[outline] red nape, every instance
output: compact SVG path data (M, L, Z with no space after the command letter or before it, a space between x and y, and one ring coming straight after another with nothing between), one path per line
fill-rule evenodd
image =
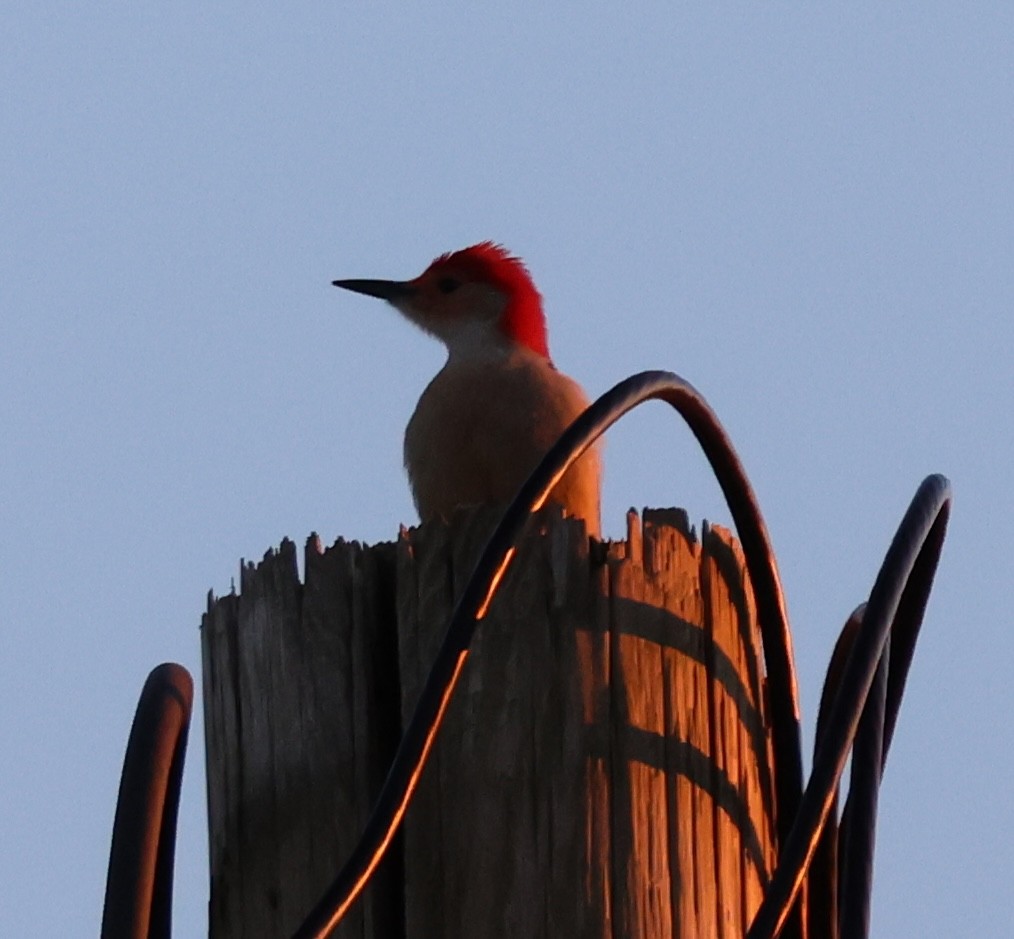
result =
M528 347L542 356L549 357L547 332L541 297L523 261L498 244L490 241L484 242L456 251L443 254L431 263L425 274L452 270L470 280L489 283L507 295L508 302L500 321L499 327L507 337Z

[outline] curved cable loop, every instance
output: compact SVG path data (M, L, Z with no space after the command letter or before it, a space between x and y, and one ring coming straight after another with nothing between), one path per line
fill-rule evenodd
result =
M945 533L949 506L949 500L932 527L905 584L881 662L888 661L883 689L877 689L881 676L878 668L875 696L871 694L856 734L852 763L852 776L842 818L839 853L840 936L844 939L866 939L869 925L878 794L909 668L931 588ZM866 711L873 709L877 716L868 721ZM866 754L857 761L856 752Z
M182 666L169 663L158 666L150 673L142 689L127 744L114 821L101 930L101 939L169 939L171 932L171 910L177 813L194 688L191 676Z
M531 514L541 508L553 488L573 462L624 414L649 399L665 400L683 416L707 456L729 506L743 550L756 601L770 692L779 840L782 844L797 809L802 787L799 712L790 634L776 563L762 515L745 472L724 429L702 396L687 382L670 372L650 371L631 376L604 394L573 422L525 482L491 536L458 603L429 676L356 849L292 938L321 939L332 931L361 892L388 847L410 801L468 653L470 641L515 553L515 546Z
M769 939L779 934L802 884L837 792L839 780L877 673L883 661L883 711L877 692L871 709L880 713L883 736L878 755L879 768L871 780L866 773L859 784L877 787L900 704L904 682L939 556L950 510L951 494L949 482L943 476L933 475L923 480L903 518L882 563L841 678L841 688L828 715L810 778L788 840L783 845L778 865L747 935L748 939ZM874 820L867 813L876 809L867 792L862 795L866 807L853 811L847 802L842 867L867 861ZM866 935L856 904L869 903L868 877L860 877L853 892L841 891L841 923L856 931L850 935ZM885 662L885 647L897 622L899 630L898 645L901 662ZM856 849L852 848L861 825L865 834Z

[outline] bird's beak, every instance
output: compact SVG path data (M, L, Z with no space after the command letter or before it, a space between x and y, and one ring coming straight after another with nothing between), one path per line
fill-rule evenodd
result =
M416 294L416 287L411 282L364 279L333 280L334 286L392 302L408 298Z

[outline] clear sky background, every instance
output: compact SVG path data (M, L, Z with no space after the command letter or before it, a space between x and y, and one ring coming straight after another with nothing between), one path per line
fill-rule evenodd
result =
M823 672L843 617L866 596L889 540L921 478L943 471L956 487L954 515L881 795L873 919L875 937L1014 935L1011 564L1014 247L1014 8L1009 4L809 5L540 5L418 4L408 8L324 3L44 3L0 8L0 788L0 936L97 934L121 759L138 692L150 667L174 659L200 676L198 625L208 588L227 593L241 557L257 558L284 536L386 540L414 516L400 462L402 429L422 388L442 362L441 349L383 305L330 288L333 277L413 277L437 254L491 237L524 257L546 299L554 358L595 396L635 370L673 369L701 388L726 424L754 481L778 554L794 630L808 751ZM728 512L690 435L663 405L648 405L607 438L604 528L619 538L628 505L683 505L694 518L728 522ZM177 868L176 935L203 935L207 889L202 717L197 708L183 793Z

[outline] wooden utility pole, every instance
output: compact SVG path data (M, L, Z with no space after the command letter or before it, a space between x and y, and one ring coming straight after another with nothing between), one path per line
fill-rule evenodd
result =
M589 545L582 524L547 510L532 525L478 634L429 763L392 853L335 935L362 937L665 939L672 937L741 937L761 897L775 858L771 759L760 641L739 547L726 531L710 526L696 539L682 510L630 513L626 542ZM486 509L404 532L396 543L366 547L342 541L325 550L311 537L305 556L305 584L298 579L295 546L287 540L258 565L244 565L239 593L210 601L202 629L211 863L210 936L214 939L288 936L352 852L462 589L498 513Z

